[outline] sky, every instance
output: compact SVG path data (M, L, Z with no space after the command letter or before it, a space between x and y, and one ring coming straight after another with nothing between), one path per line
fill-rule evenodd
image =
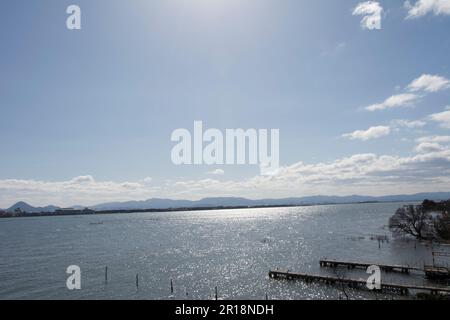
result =
M48 0L34 1L16 0L0 2L0 207L5 208L20 200L36 205L90 205L111 201L142 200L152 198L195 199L216 196L240 196L254 199L292 197L312 195L380 195L450 190L450 0L377 1L293 0L95 0ZM279 129L280 170L264 177L256 165L175 165L171 159L171 133L180 127L193 131L194 121L202 121L205 128L230 129ZM66 8L73 3L81 8L81 30L68 30Z

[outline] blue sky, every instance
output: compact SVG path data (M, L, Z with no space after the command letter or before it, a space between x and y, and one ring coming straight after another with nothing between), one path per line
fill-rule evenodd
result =
M450 110L450 90L447 82L450 77L450 0L412 1L408 8L403 1L379 1L381 30L370 30L360 23L364 16L351 14L362 1L232 0L162 0L30 1L1 1L0 8L0 141L0 207L5 207L20 199L38 205L53 203L58 205L93 204L105 201L162 197L195 199L207 196L245 196L252 198L299 196L315 194L383 194L450 190ZM169 137L176 128L193 129L194 120L202 120L206 128L280 128L280 172L275 177L261 177L256 166L175 166L170 159L173 144ZM82 13L82 30L71 31L66 28L66 7L72 4L80 5ZM382 110L369 111L366 107L375 106Z

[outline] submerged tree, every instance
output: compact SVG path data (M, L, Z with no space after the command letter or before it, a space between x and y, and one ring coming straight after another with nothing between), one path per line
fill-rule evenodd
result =
M443 213L436 217L434 221L434 226L436 233L437 236L441 239L446 240L450 240L450 214L447 212L443 212Z
M424 210L431 213L433 217L433 223L432 227L433 227L434 234L438 240L450 240L450 200L446 201L437 202L425 200L422 205Z
M394 215L389 219L389 228L394 234L403 235L409 235L421 240L425 239L430 240L450 240L450 200L438 202L426 200L421 205L415 206L411 205L398 209Z
M429 238L431 231L430 226L432 225L432 221L431 214L421 206L417 206L409 205L411 206L406 206L397 210L395 214L390 218L389 223L389 228L393 233L401 235L409 235L421 240Z

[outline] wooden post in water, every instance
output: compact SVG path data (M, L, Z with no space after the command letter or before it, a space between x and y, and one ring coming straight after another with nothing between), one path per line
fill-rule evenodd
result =
M173 282L171 278L170 282L171 294L173 294L174 290L173 286Z
M136 274L136 288L139 289L139 281L138 274Z
M215 300L218 300L218 294L217 285L215 288Z
M108 280L108 268L106 265L105 270L105 284L107 284Z

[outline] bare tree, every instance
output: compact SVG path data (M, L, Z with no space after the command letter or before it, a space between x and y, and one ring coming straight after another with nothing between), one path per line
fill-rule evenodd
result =
M448 240L450 240L450 214L447 212L443 212L443 213L436 217L434 221L434 227L436 231L437 236L441 239Z
M389 229L394 233L401 235L409 235L421 240L426 239L430 236L432 221L431 215L428 211L424 210L422 206L416 206L411 205L398 209L396 212L389 220Z
M439 239L446 240L450 240L450 200L446 201L437 202L426 200L421 204L424 210L431 213L433 217L434 235Z

